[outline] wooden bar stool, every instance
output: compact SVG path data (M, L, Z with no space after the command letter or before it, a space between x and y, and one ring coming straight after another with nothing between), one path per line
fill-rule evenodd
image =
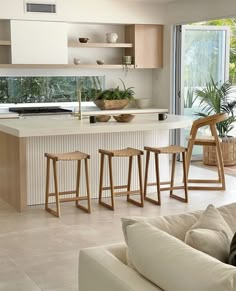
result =
M157 205L161 205L161 197L160 193L163 191L170 190L170 197L186 203L188 202L188 193L187 176L186 155L187 149L183 147L173 145L171 146L157 148L153 147L143 147L146 151L146 165L145 169L144 190L144 199ZM159 154L172 154L172 162L171 177L171 181L165 182L160 182L159 159ZM183 186L174 186L175 167L176 163L176 154L182 154L183 164ZM148 183L148 171L149 167L150 153L154 153L155 159L156 182ZM147 196L147 186L157 186L157 200ZM184 189L185 196L183 198L174 194L173 195L173 191L178 189ZM167 187L159 187L164 184L171 184Z
M75 206L89 213L91 212L90 197L89 179L88 170L88 160L90 157L88 154L77 151L74 152L58 154L53 154L45 153L45 157L47 158L46 181L46 191L45 210L58 217L60 217L60 202L76 201ZM76 185L76 189L71 191L59 192L58 188L57 165L57 161L77 161L77 170ZM84 159L85 175L87 194L86 196L80 196L80 185L81 163ZM50 162L52 159L53 170L55 193L49 193L50 171ZM49 202L49 197L55 197L56 203L56 210L54 210L48 206ZM76 194L75 197L60 198L60 195L67 195L69 194ZM78 202L81 200L87 200L87 207L83 206Z
M220 143L222 143L218 136L216 128L216 124L220 122L224 121L228 119L228 113L220 113L198 119L194 121L188 138L187 167L187 173L189 173L193 148L193 147L197 145L206 146L211 146L215 148L216 156L216 161L218 173L218 179L188 179L188 183L193 185L188 185L188 189L193 190L225 190L226 187L225 182L224 166L222 152ZM199 129L206 126L210 127L211 136L197 136ZM212 186L207 186L210 184L219 184ZM196 185L200 183L201 184L209 184L207 185Z
M100 174L99 197L99 204L104 206L109 209L114 210L115 208L114 195L127 195L127 201L132 203L138 206L143 207L144 204L143 197L142 174L141 155L143 155L143 151L137 149L131 148L125 148L127 149L115 150L110 150L112 151L100 149L98 150L101 155ZM128 175L128 180L127 185L114 186L113 183L112 160L115 157L120 158L127 157L129 158ZM133 157L137 157L138 170L139 180L139 189L135 190L131 190L131 181L132 171ZM103 183L104 165L105 156L107 156L108 162L109 171L110 187L103 187ZM111 197L111 204L105 203L102 199L102 191L110 189ZM130 194L140 194L140 202L130 198ZM115 189L126 189L126 191L118 192L114 192Z

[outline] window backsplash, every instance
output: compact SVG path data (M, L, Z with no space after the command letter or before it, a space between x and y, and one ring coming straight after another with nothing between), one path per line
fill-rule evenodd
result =
M0 77L0 103L39 103L62 102L77 102L77 89L80 88L81 92L81 101L91 101L95 99L98 91L104 89L105 76L85 76L53 77L42 77L37 76L33 77Z

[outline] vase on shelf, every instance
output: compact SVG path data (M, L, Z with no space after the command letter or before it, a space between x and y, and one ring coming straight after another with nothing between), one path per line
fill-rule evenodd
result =
M109 43L116 43L118 38L118 35L115 33L106 33L106 41Z

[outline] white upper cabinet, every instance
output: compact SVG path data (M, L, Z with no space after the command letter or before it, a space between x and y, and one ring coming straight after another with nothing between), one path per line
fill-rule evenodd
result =
M68 57L67 34L67 24L55 22L27 21L11 20L11 38L12 60L12 64L68 64Z

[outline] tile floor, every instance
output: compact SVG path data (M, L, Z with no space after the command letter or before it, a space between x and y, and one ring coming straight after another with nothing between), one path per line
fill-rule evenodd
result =
M205 208L210 202L217 206L236 201L236 177L230 176L226 176L227 187L227 191L210 191L206 192L196 191L189 191L189 203L185 204L169 198L167 192L163 192L162 197L162 206L156 206L146 201L144 209L125 202L125 197L120 198L116 197L116 210L113 212L97 205L97 200L92 201L93 212L89 215L75 208L73 204L69 203L62 204L62 215L59 219L44 211L43 205L29 207L24 213L18 213L4 202L0 200L0 290L9 291L35 291L39 290L62 291L71 291L78 290L78 259L80 248L95 246L123 241L120 219L123 216L135 215L142 216L152 216L173 214ZM193 167L192 172L203 177L215 175L215 172L197 167Z

